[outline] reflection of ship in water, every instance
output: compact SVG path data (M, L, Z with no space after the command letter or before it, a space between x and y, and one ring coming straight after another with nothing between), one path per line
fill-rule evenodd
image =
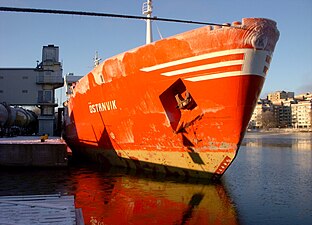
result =
M308 133L290 134L274 134L268 133L270 134L247 134L242 143L242 146L251 147L278 147L291 148L297 150L312 150L312 134Z
M82 208L85 222L87 224L167 224L238 224L238 221L235 209L222 184L200 184L182 183L175 181L155 181L155 179L140 178L136 176L122 175L116 174L106 178L95 172L90 174L78 174L75 178L77 183L76 196L76 207Z

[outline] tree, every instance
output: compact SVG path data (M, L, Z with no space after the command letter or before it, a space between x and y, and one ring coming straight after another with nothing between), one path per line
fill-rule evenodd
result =
M273 128L277 127L278 123L275 117L273 112L271 111L264 111L266 112L262 112L261 123L262 121L262 128L265 129Z

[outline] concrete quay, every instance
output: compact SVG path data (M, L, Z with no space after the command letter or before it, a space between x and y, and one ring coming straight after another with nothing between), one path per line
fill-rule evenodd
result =
M67 166L68 160L67 146L64 140L59 137L49 137L46 139L42 140L42 137L38 136L18 136L20 137L0 138L0 166L21 166L56 167Z

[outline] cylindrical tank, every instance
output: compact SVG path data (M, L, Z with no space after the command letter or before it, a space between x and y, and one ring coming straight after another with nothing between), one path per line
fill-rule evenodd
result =
M8 112L8 119L5 125L6 127L10 127L14 125L16 117L16 109L8 106L7 108L6 106L6 108Z
M26 127L30 122L30 118L27 112L27 111L22 108L15 108L16 112L16 118L14 124L15 126L22 127Z
M9 117L9 114L5 106L4 105L0 103L0 125L1 127L5 125Z
M18 134L30 134L35 133L37 132L38 122L36 113L30 110L19 107L10 107L8 104L4 103L0 103L0 128L3 133L4 128L5 130L6 128L6 133L7 135L11 135L11 131L12 132L19 130ZM13 128L14 126L14 130L10 130Z

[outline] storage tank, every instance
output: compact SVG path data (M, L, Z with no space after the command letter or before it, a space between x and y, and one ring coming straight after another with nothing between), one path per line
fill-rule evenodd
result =
M3 127L6 123L8 119L9 115L9 114L5 106L1 103L0 104L0 127Z
M5 125L6 127L10 127L14 125L16 117L16 109L8 106L6 108L8 112L8 119Z
M28 112L25 109L21 108L14 108L16 112L16 118L14 122L14 125L20 127L27 127L27 125L29 125L31 119Z
M38 128L38 124L37 115L33 112L30 110L25 109L20 107L10 107L8 104L4 103L0 103L0 127L2 131L6 133L6 135L10 135L8 136L19 134L31 134L36 133Z

